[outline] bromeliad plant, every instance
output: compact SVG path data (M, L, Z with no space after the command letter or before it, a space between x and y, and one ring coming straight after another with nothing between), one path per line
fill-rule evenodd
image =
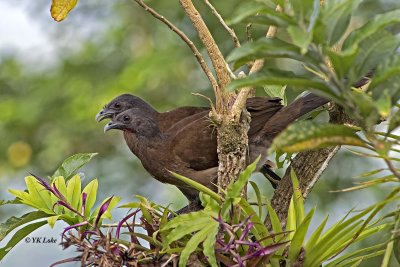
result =
M6 204L22 204L32 207L36 210L18 218L12 217L1 225L1 239L18 227L23 226L13 236L6 246L0 250L1 259L23 238L38 228L46 224L53 226L58 219L68 224L61 234L62 240L61 245L65 248L75 246L79 254L75 257L54 263L53 266L72 261L79 261L82 265L111 266L152 266L152 264L180 266L199 264L214 266L282 266L317 266L334 258L327 266L353 266L365 259L387 253L384 247L392 242L374 245L345 254L341 254L349 246L377 233L394 227L393 222L385 222L382 218L397 216L395 212L374 220L377 213L383 209L387 204L399 199L399 189L394 190L385 200L350 216L353 212L349 212L344 218L325 231L327 216L306 241L306 234L310 232L309 226L315 211L314 207L305 216L304 200L300 192L297 176L292 172L292 179L294 194L290 205L286 227L282 226L277 215L267 200L265 204L256 183L251 183L256 193L257 202L253 203L242 197L241 193L256 166L257 161L248 166L236 182L232 183L222 196L187 178L176 174L178 178L199 190L204 210L176 216L169 220L170 210L137 195L138 201L125 204L119 207L130 210L124 218L114 224L103 224L103 218L111 218L110 212L121 199L114 196L106 198L95 210L98 183L96 179L92 181L82 190L80 176L75 174L80 166L88 162L94 154L79 154L68 159L56 173L65 176L54 176L49 180L34 175L26 177L27 191L9 190L18 198ZM268 213L264 214L265 205Z

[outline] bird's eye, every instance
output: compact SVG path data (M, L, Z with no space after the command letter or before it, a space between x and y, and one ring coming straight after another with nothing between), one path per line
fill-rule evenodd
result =
M121 106L121 104L119 103L115 103L114 106L116 108L120 108Z
M130 121L130 117L127 115L126 114L123 118L124 123L125 122L129 122Z

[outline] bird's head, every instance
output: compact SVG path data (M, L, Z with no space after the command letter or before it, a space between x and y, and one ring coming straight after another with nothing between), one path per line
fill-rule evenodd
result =
M108 118L112 118L121 113L132 108L137 108L149 113L152 114L156 111L148 104L142 99L136 96L129 94L122 94L114 99L104 106L104 107L96 116L96 120L99 122L103 120Z
M139 137L152 137L160 133L159 127L153 118L146 113L141 110L136 108L132 108L121 113L115 116L109 123L105 125L104 130L106 132L112 129L116 129L130 132L135 134Z

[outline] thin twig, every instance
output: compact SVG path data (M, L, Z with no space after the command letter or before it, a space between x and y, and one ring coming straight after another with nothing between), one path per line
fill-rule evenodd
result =
M248 42L252 42L253 40L251 30L253 24L252 23L248 23L246 26L246 34L247 40Z
M392 162L392 161L387 158L384 158L384 160L387 165L389 169L393 174L394 175L398 178L400 179L400 174L395 167Z
M227 25L225 21L215 8L208 0L204 0L207 6L211 9L212 13L216 16L223 27L224 27L231 37L233 42L235 45L235 47L240 47L240 42L234 30Z
M261 70L264 65L265 60L263 59L256 59L250 70L249 74L252 74L257 72ZM277 27L272 25L268 28L268 30L266 34L266 38L274 38L277 32ZM281 12L282 10L282 9L278 4L275 10L277 11L275 12Z
M193 4L191 0L180 0L180 3L184 11L188 17L190 19L198 34L200 39L204 45L210 58L212 63L218 79L218 83L220 87L220 91L216 93L216 101L217 111L220 112L224 109L223 102L223 98L225 94L224 90L231 80L227 64L217 44L211 34L207 26L204 21L199 12Z
M237 121L240 117L240 115L242 111L245 106L247 99L249 95L253 90L254 89L250 87L246 87L241 89L233 105L232 104L231 114L232 118ZM257 72L261 70L264 65L264 59L256 59L249 72L249 74L252 74ZM267 31L266 36L268 38L273 38L276 34L277 30L277 26L270 26ZM281 12L282 8L278 5L276 8L276 12Z
M211 99L211 98L208 97L202 94L198 93L192 93L192 95L197 96L199 96L206 99L209 103L211 108L212 112L216 112L214 105Z
M212 72L207 64L204 59L202 55L198 49L186 34L178 28L172 23L167 19L156 11L144 3L143 0L133 0L137 3L154 17L159 20L165 24L183 40L189 47L192 51L201 67L208 78L212 86L215 93L219 92L219 87L217 82Z

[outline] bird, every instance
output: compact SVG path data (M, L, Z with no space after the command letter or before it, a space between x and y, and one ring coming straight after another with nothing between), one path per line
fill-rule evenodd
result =
M158 123L161 131L165 131L166 130L181 120L196 114L211 110L207 107L200 107L186 106L177 108L171 111L160 113L156 110L149 104L145 101L139 97L131 94L122 94L112 100L107 104L103 108L96 116L96 120L99 122L105 119L111 118L120 113L131 108L137 108L142 110L146 113L154 117Z
M118 96L105 105L101 111L96 116L96 121L101 121L108 118L112 118L124 111L132 108L136 108L142 110L144 114L148 114L157 122L161 132L169 131L178 131L193 121L204 118L208 118L210 108L206 107L198 107L186 106L177 108L173 110L161 113L156 110L148 103L139 97L129 94L123 94ZM283 107L280 98L260 97L252 97L247 100L246 105L247 110L250 112L252 120L251 119L249 135L259 131L266 121L269 118ZM203 143L212 144L201 149L208 149L207 157L200 161L195 160L198 165L208 161L208 163L204 163L212 166L219 160L215 149L217 142L215 132L211 128L203 130L206 139ZM281 178L270 169L275 165L267 159L260 171L270 182L274 189ZM134 153L132 149L136 144L135 136L125 132L124 137L130 149ZM194 147L190 154L197 154ZM202 120L209 126L210 122Z
M115 115L105 127L105 131L116 129L123 131L125 140L129 148L140 160L145 169L155 178L161 182L176 185L189 201L188 210L199 209L199 203L198 192L175 177L171 172L177 173L187 177L215 191L218 167L218 160L216 135L210 127L210 122L207 116L208 111L204 111L202 115L195 114L196 119L185 118L163 132L157 120L157 116L152 115L140 108L135 107ZM312 110L325 104L328 100L313 94L309 94L296 100L286 107L282 107L278 99L271 99L271 106L273 111L267 112L268 116L254 117L252 121L254 125L253 130L251 125L248 133L249 137L249 150L248 162L252 162L261 154L261 162L265 162L267 155L267 150L274 137L287 127L293 121ZM262 169L263 163L256 167L258 172ZM271 120L274 124L272 128L268 126Z

